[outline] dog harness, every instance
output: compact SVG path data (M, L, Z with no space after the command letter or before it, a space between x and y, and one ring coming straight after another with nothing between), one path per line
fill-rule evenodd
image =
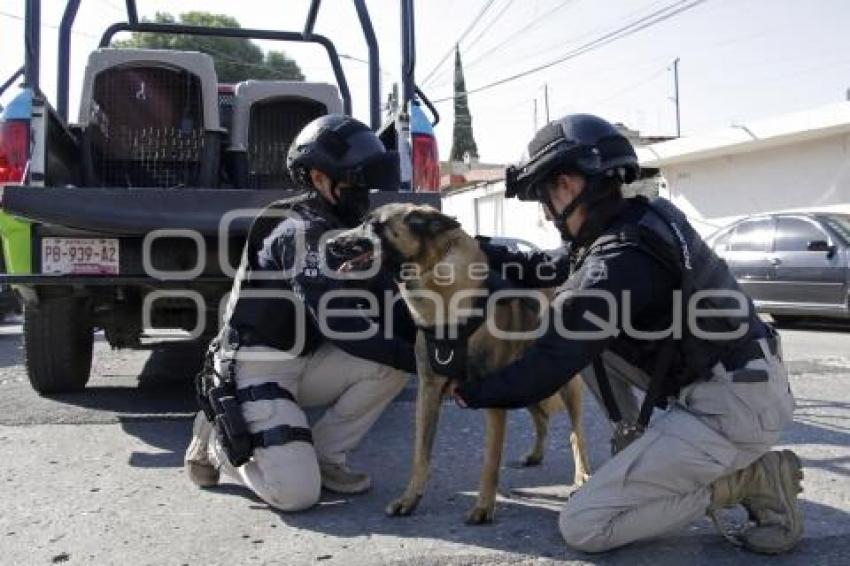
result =
M487 307L490 295L495 291L513 288L510 284L491 270L485 282L486 295L476 297L473 309L474 315L461 322L447 324L440 327L418 327L425 337L428 361L431 368L437 374L457 380L462 381L468 377L469 364L468 343L471 336L477 331L487 318Z

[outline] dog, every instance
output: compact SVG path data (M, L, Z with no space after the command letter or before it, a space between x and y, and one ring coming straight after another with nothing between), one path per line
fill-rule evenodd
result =
M466 234L457 221L431 207L395 202L375 209L360 226L337 235L328 244L328 252L345 260L340 271L363 271L371 269L374 261L381 261L381 268L392 271L418 330L415 346L418 380L413 468L409 483L403 494L387 506L386 513L391 516L411 515L424 493L441 404L449 387L450 377L435 369L453 358L457 350L445 346L459 342L439 343L429 351L429 337L440 325L467 329L462 369L469 379L477 379L514 361L530 346L532 340L503 340L494 336L488 325L480 322L473 328L469 321L476 305L480 306L486 285L482 279L488 270L487 259L475 239ZM571 444L575 465L574 484L582 485L590 476L581 417L582 387L580 379L572 379L557 394L529 408L536 432L534 447L521 463L528 466L540 464L543 458L549 415L566 409L572 423ZM467 516L467 524L481 524L493 521L505 432L506 410L489 408L486 412L486 444L477 500ZM538 328L541 315L541 302L514 296L499 301L486 311L497 329L521 332Z

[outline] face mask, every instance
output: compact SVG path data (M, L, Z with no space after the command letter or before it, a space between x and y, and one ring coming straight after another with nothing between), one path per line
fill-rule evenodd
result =
M370 202L369 197L369 188L357 186L340 189L335 187L334 193L337 203L333 205L333 210L346 227L353 227L360 223L365 217L369 209Z

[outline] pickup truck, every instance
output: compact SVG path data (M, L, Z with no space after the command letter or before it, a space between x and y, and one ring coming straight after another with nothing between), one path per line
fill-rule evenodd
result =
M106 28L85 69L78 120L68 120L69 67L72 29L81 0L67 0L60 28L55 108L40 89L40 0L26 0L24 65L2 88L9 88L19 77L23 80L0 116L0 235L7 268L0 282L12 286L23 300L26 368L32 387L42 395L82 390L90 378L95 332L100 331L113 348L134 348L158 329L182 329L183 335L202 339L215 333L252 215L273 201L296 193L286 173L284 155L295 134L311 119L327 113L352 112L352 96L334 44L314 29L322 0L312 0L302 31L191 26L140 21L134 0L126 0L127 18ZM385 120L380 109L379 49L365 0L352 0L368 48L370 124L389 148L399 151L403 181L399 191L375 194L374 205L390 201L415 201L439 206L437 147L430 126L424 128L419 99L428 104L414 82L413 0L401 0L402 66L397 110ZM167 33L313 43L323 47L330 60L337 84L290 81L249 80L235 84L219 84L211 56L196 52L108 47L116 32L140 33Z

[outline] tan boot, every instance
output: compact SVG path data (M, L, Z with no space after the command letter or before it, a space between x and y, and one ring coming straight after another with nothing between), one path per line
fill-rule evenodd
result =
M370 489L371 485L371 480L368 474L352 471L346 465L329 463L320 463L321 479L322 487L330 491L343 494L355 494L362 493Z
M798 457L790 450L769 452L745 468L722 478L712 484L712 497L708 512L726 538L732 539L719 524L716 513L719 509L740 504L745 507L755 525L739 534L736 539L739 544L751 551L768 554L777 554L789 551L796 546L802 537L803 525L796 494L802 492L801 481L803 477L802 465Z
M220 477L220 473L216 466L212 463L209 457L209 443L213 429L212 424L206 418L203 412L199 412L196 416L193 424L192 439L184 457L185 467L189 479L196 485L200 487L211 487L217 485Z

